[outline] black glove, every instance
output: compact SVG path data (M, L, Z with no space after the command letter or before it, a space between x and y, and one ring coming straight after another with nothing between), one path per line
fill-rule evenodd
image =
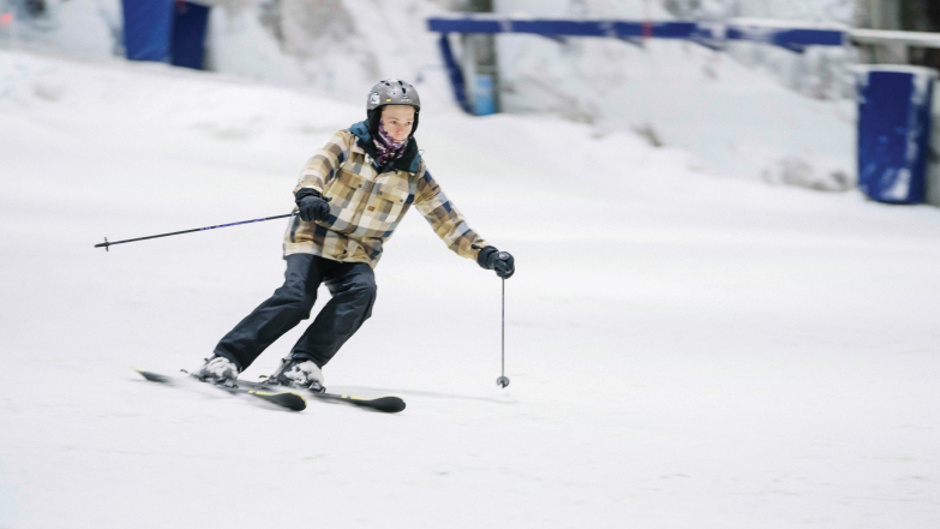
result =
M295 195L295 201L299 209L299 214L302 220L309 222L312 221L322 221L327 220L330 216L330 208L328 202L324 200L319 192L313 189L307 188L301 188Z
M510 278L514 273L514 259L512 255L507 252L501 252L492 246L486 246L478 253L478 264L485 269L495 270L497 275L504 279Z

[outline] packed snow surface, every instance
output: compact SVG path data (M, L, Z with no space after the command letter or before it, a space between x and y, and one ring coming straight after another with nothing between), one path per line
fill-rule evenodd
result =
M169 373L197 367L222 335L281 283L281 220L96 249L95 243L287 213L296 176L307 159L336 130L362 118L362 107L291 89L154 65L69 60L0 50L0 282L4 365L0 373L0 529L281 527L392 528L590 528L763 529L800 527L933 529L940 524L940 329L940 211L930 207L891 207L866 201L858 192L826 193L705 174L694 156L620 132L598 137L589 127L546 117L466 117L450 107L424 109L418 138L432 172L479 233L517 258L517 274L505 283L507 388L499 389L501 282L494 274L450 253L415 211L392 238L376 271L380 294L372 318L324 370L330 390L363 396L399 395L409 403L403 414L385 415L313 401L302 414L269 409L213 389L176 390L145 382L129 366ZM271 372L302 329L298 326L245 372L250 379ZM800 107L786 107L798 135Z

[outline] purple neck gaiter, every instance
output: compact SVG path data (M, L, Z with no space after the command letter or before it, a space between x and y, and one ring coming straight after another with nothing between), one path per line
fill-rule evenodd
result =
M382 121L380 121L377 134L373 141L376 147L378 156L378 162L379 166L384 166L389 163L400 158L403 154L408 143L407 139L402 142L396 142L386 130Z

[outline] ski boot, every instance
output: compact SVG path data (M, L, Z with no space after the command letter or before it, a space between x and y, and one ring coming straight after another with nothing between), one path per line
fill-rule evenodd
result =
M233 362L225 357L216 356L207 359L205 364L190 375L201 381L210 383L221 386L232 387L236 386L236 379L239 373L239 367Z
M319 393L325 392L325 388L323 385L324 378L321 369L313 361L301 358L293 358L289 357L282 360L281 366L267 379L267 383L273 385L280 385L295 388L301 388L312 392Z

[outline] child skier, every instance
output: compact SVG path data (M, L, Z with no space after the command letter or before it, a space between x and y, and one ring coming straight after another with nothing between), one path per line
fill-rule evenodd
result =
M376 83L367 97L367 120L335 133L329 142L312 157L303 170L294 192L296 207L283 244L286 269L284 284L220 340L212 356L193 376L216 384L233 385L238 374L248 367L270 344L310 315L320 283L325 283L332 296L269 380L274 384L324 391L322 369L370 315L377 292L373 271L388 239L412 204L426 217L439 237L458 255L476 260L482 268L494 270L504 280L514 275L514 257L487 244L467 223L428 171L413 136L419 125L420 100L416 89L407 82L391 79Z

